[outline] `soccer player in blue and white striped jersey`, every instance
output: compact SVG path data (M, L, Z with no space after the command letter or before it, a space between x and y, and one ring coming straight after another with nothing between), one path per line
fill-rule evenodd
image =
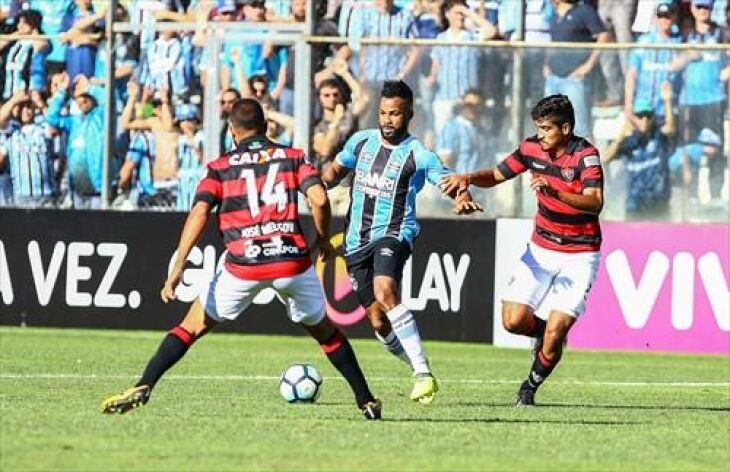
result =
M359 301L364 307L378 338L391 353L410 363L415 375L415 383L410 396L412 400L427 404L432 402L438 387L427 360L413 315L401 301L398 291L403 269L419 231L419 226L416 220L416 196L427 180L437 186L443 177L454 173L417 139L409 134L408 125L413 116L413 93L403 81L387 81L383 86L379 107L379 129L364 130L352 135L323 176L326 186L332 187L350 172L354 172L345 239L345 257L351 280ZM469 213L482 209L471 198L467 191L457 197L456 212Z

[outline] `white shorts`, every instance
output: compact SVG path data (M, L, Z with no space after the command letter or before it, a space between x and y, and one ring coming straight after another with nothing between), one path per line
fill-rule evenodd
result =
M311 326L316 325L324 319L326 311L325 301L322 288L313 266L304 272L291 277L286 277L264 280L243 280L233 275L222 265L212 280L202 291L200 295L200 301L208 316L214 320L220 322L236 319L242 312L248 308L252 301L261 290L268 288L273 288L287 307L287 314L293 322Z
M515 302L528 305L536 311L543 305L548 309L558 311L577 318L584 312L588 293L596 277L600 261L600 252L565 253L543 248L530 242L518 262L502 298L502 302Z

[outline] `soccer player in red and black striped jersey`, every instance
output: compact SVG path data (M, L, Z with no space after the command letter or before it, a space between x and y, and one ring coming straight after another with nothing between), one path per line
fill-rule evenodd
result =
M532 172L531 187L536 193L538 206L532 238L517 264L502 300L502 318L505 329L512 333L526 335L537 339L535 356L530 373L519 389L517 405L534 405L534 396L537 389L551 373L561 358L563 341L578 317L584 312L586 299L597 272L600 260L601 231L598 217L603 205L603 172L598 151L590 142L573 134L575 119L572 105L565 95L554 95L543 98L530 113L538 131L536 135L523 141L515 151L495 167L465 175L449 176L443 180L443 192L467 191L468 186L492 187L527 171ZM550 310L547 322L534 314L542 305Z
M286 304L289 318L302 326L315 338L330 361L347 380L354 394L356 402L366 419L380 419L382 403L372 395L349 342L327 317L323 291L312 264L309 248L301 229L298 211L298 192L303 192L311 203L319 258L332 256L333 248L329 242L331 213L327 195L318 173L301 150L281 146L266 139L267 123L261 106L254 99L241 99L233 106L229 119L229 125L236 144L235 148L209 164L198 186L194 202L183 229L174 266L161 292L164 303L176 299L175 290L181 279L187 257L203 233L212 210L217 209L219 229L228 251L225 262L191 307L182 322L168 333L135 386L104 401L101 408L104 413L124 413L147 402L154 387L163 374L183 357L193 343L219 323L236 318L249 307L253 299L263 289L274 288Z

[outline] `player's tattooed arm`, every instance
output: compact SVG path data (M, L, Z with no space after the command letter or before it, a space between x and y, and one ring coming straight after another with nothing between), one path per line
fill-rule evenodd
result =
M192 249L197 243L202 235L207 225L210 213L213 207L210 203L203 201L197 201L189 213L182 231L177 250L176 258L172 269L161 291L161 299L166 303L176 298L175 290L180 282L186 261L189 254Z

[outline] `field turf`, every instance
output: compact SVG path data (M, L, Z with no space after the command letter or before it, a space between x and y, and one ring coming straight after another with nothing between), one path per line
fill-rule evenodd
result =
M384 401L384 421L367 423L358 413L348 388L309 338L213 334L199 342L158 385L148 405L123 416L105 416L97 410L102 399L133 384L163 333L16 328L0 328L0 470L355 470L728 470L730 459L730 357L582 352L566 351L563 362L537 395L538 408L522 409L512 407L516 390L530 364L530 352L470 344L426 342L426 346L442 388L436 403L427 407L409 402L410 379L407 367L384 352L375 340L355 340L353 344L374 392ZM294 361L312 361L325 376L323 395L315 405L288 405L278 395L278 377L285 366Z

